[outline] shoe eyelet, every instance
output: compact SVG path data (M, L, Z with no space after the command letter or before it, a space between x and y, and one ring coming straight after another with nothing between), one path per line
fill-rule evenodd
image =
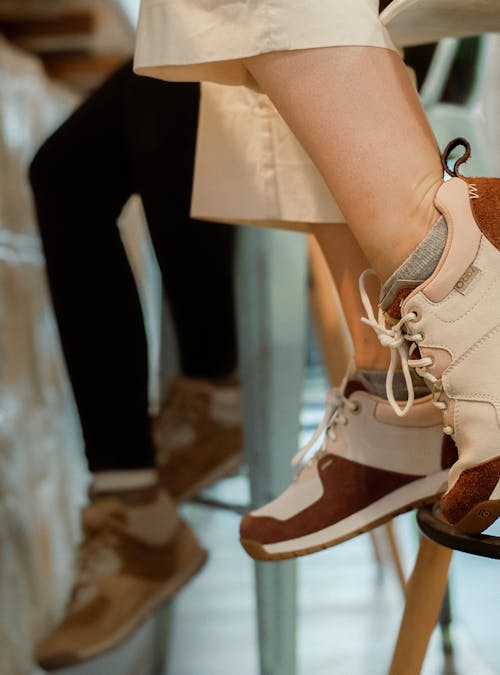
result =
M409 309L409 313L411 313L415 314L415 319L414 317L411 321L414 323L419 322L422 318L422 313L420 309L416 307Z
M361 403L359 401L355 401L354 403L354 407L351 410L351 411L353 415L357 415L361 413L362 409Z

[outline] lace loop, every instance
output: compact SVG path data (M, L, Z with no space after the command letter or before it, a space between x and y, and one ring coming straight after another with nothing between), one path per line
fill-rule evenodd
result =
M379 310L378 320L375 317L366 288L366 281L369 276L376 276L374 270L368 269L361 274L359 281L359 288L361 299L367 315L361 318L362 322L371 327L375 332L382 346L390 348L391 356L386 381L386 390L387 398L393 410L400 418L408 413L414 402L414 388L410 368L414 369L417 374L432 385L433 399L433 404L443 412L447 407L444 402L439 400L443 390L441 381L426 370L433 365L433 360L430 356L417 359L410 358L424 338L422 333L409 334L404 330L409 322L420 318L418 311L410 311L403 315L400 320L391 327L386 327L385 318L383 312ZM394 397L393 382L399 358L408 394L407 403L402 408ZM450 435L454 433L453 428L448 425L443 428L444 433Z
M382 346L391 348L391 357L386 382L386 394L389 402L395 413L401 417L407 414L414 402L414 390L410 370L410 365L424 366L423 360L413 362L409 361L409 355L407 341L411 337L403 333L403 328L408 321L416 318L415 313L411 312L405 315L393 326L389 328L385 325L385 320L382 311L376 320L366 288L366 279L370 276L375 276L374 270L369 269L362 273L359 280L359 287L361 298L367 317L362 317L361 321L374 330ZM393 381L399 356L408 394L408 398L404 408L400 407L394 396L393 389Z
M347 418L343 411L346 407L354 412L358 410L358 404L354 403L344 396L344 392L346 384L346 379L340 388L333 388L328 392L326 402L326 409L323 417L315 431L307 443L296 453L291 462L292 467L296 467L309 453L324 434L325 440L313 458L319 456L321 452L325 450L327 436L333 440L336 438L333 428L338 423L343 424L347 424Z

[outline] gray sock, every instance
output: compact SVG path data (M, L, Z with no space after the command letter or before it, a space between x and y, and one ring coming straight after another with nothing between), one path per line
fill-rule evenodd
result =
M388 308L401 288L412 288L418 286L430 276L434 271L443 253L446 244L448 233L447 225L442 215L413 252L390 277L381 288L381 306L384 310Z
M360 381L366 387L369 392L387 400L386 391L386 371L370 370L358 370L351 379ZM395 371L393 382L393 388L394 396L397 401L402 401L407 400L408 394L405 382L403 371ZM411 371L413 385L415 398L419 398L429 394L429 390L423 379L418 376L415 371Z

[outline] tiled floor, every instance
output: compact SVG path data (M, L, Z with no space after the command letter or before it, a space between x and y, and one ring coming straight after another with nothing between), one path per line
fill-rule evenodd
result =
M371 537L364 535L339 547L299 560L299 630L298 635L300 675L386 675L403 605L402 594L388 554L382 566L376 563ZM254 618L253 565L238 544L238 516L189 504L185 511L210 553L210 560L203 572L193 581L176 602L168 671L169 675L257 675L256 631ZM423 671L423 675L500 675L500 565L494 561L456 553L452 573L453 631L454 658L444 661L439 631L435 631ZM401 516L396 525L406 568L411 568L418 537L412 515ZM303 421L309 426L314 425L321 413L324 383L316 377L309 377ZM243 501L248 496L245 478L235 478L218 485L217 497ZM382 532L378 538L384 544Z

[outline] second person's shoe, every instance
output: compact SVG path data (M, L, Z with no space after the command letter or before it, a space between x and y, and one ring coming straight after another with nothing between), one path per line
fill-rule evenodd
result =
M204 566L206 554L187 525L178 517L174 503L165 492L156 488L148 488L119 497L96 497L82 513L84 538L79 550L79 567L72 596L62 621L38 643L35 657L44 670L51 671L74 666L94 658L119 645L179 591Z
M243 441L240 388L236 386L216 386L207 381L184 377L177 377L171 383L165 405L154 423L153 431L157 454L157 464L161 482L177 501L187 500L220 479L234 472L241 463L243 455Z

